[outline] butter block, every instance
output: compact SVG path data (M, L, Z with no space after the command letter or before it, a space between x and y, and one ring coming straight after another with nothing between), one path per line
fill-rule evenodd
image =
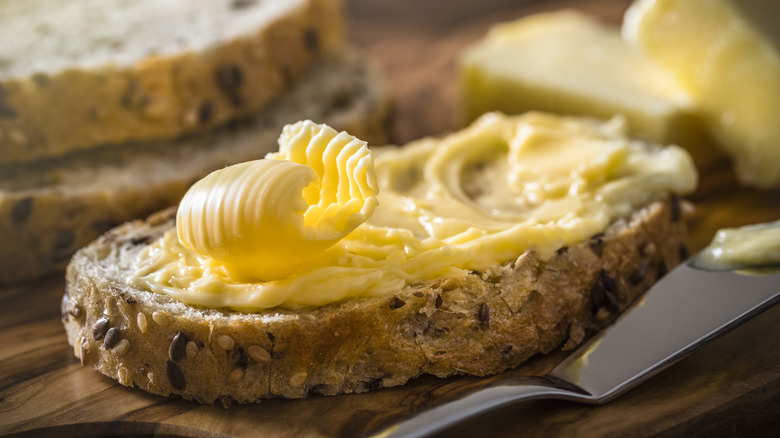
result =
M700 167L709 162L719 153L714 151L705 129L692 111L690 99L670 74L655 64L638 49L624 43L618 29L608 27L577 11L564 10L538 14L495 26L484 39L464 52L459 63L462 98L466 115L470 121L485 112L494 111L517 114L535 110L608 119L618 114L624 116L633 135L661 144L678 144L689 149Z
M634 3L626 13L622 30L625 39L639 47L660 66L670 72L690 96L713 133L733 160L738 177L744 184L765 188L780 186L780 50L777 45L778 21L780 6L777 2L753 0L740 2L724 0L641 0ZM751 9L750 6L761 6L761 10ZM762 21L769 25L759 28ZM764 31L774 31L774 36Z

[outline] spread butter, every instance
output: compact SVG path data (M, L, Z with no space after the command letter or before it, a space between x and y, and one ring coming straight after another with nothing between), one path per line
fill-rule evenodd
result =
M684 194L694 190L698 178L689 155L679 147L657 148L628 138L621 118L604 123L536 112L512 117L490 112L464 130L439 139L426 138L400 148L389 147L366 153L362 147L329 150L322 145L341 134L306 121L286 128L280 139L280 152L223 174L226 189L208 181L180 206L179 234L173 229L138 255L138 269L127 281L191 304L249 311L274 307L318 306L354 297L386 295L407 285L510 262L531 249L545 260L561 247L579 242L604 230L609 224L670 193ZM258 196L234 197L257 186ZM308 126L310 134L296 135L301 126ZM326 182L322 170L330 171L333 179ZM322 218L308 220L310 209ZM245 175L244 167L261 169ZM223 249L219 239L232 242ZM355 144L353 139L338 144Z

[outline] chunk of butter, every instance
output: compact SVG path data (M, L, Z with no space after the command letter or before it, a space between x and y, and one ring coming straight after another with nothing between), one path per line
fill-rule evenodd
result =
M464 52L460 60L460 76L463 102L469 121L488 111L501 111L516 115L531 110L538 110L608 119L618 114L625 116L632 134L661 144L679 144L691 150L699 165L704 165L718 155L709 143L707 134L691 110L689 98L671 75L656 65L639 50L624 43L617 28L610 28L573 9L532 15L515 21L494 26L485 38Z
M400 148L377 149L368 154L361 142L309 122L286 127L280 139L280 151L262 160L227 169L203 181L182 204L176 230L172 230L137 254L136 271L126 280L137 287L165 294L190 304L250 311L273 307L318 306L356 297L385 296L410 285L512 262L529 250L543 259L551 258L559 248L584 241L640 208L671 193L686 194L695 188L697 175L689 154L679 147L658 148L628 138L621 118L604 123L537 112L512 117L490 112L463 130L440 139L423 139Z
M737 173L742 182L759 187L780 187L780 50L762 30L779 33L780 3L767 1L691 0L641 0L634 3L626 13L622 30L625 38L639 46L653 60L673 74L695 102L712 131L734 161ZM763 5L763 15L746 14L748 5ZM762 20L751 20L749 16L763 18L769 25L761 30L756 25Z
M285 127L280 140L280 151L264 159L238 164L214 172L192 186L181 201L176 218L178 238L184 247L221 262L234 278L269 280L285 276L319 254L351 232L371 215L376 205L377 190L371 154L364 142L343 132L339 133L329 127L306 121Z

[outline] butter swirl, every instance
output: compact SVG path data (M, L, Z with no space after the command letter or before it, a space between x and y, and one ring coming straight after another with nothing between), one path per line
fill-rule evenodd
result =
M343 132L339 133L329 127L306 121L285 127L279 141L280 151L263 159L239 164L216 171L194 184L182 199L177 214L178 239L184 247L221 262L231 277L247 281L276 279L289 275L351 232L371 215L377 203L376 196L377 189L370 152L365 143Z
M624 124L619 118L606 123L530 112L521 116L486 115L464 130L439 139L423 139L400 148L386 147L367 155L359 144L323 128L319 131L306 128L310 122L286 127L280 138L280 152L268 155L255 175L228 177L246 193L256 185L267 190L253 202L243 201L234 205L269 207L256 213L250 207L239 223L229 198L204 190L201 201L189 201L202 217L202 229L214 228L209 238L185 230L180 241L172 231L138 255L136 272L127 280L140 287L167 294L186 303L248 311L274 307L318 306L355 297L387 295L407 285L510 262L531 249L544 260L558 249L584 240L644 206L671 193L684 194L694 190L698 178L689 155L679 147L658 148L626 138ZM187 248L183 243L203 239L206 247L221 248L213 236L236 235L237 245L246 245L253 256L218 259ZM284 164L268 164L281 159Z

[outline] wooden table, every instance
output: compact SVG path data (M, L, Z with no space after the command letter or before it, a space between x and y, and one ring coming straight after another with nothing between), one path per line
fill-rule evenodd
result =
M80 365L65 340L59 314L59 303L64 285L61 274L37 282L0 289L0 330L3 346L0 350L0 433L34 436L152 434L195 436L255 435L277 437L320 436L358 436L398 415L411 411L418 403L474 379L464 378L441 379L421 378L405 386L380 390L369 394L311 398L303 401L275 400L228 409L155 396L126 387ZM780 426L780 307L776 307L709 345L624 396L604 406L594 407L559 401L540 401L509 406L474 419L442 436L716 436L777 436ZM386 73L395 90L397 106L394 133L400 143L425 135L436 134L457 128L457 93L454 56L467 44L481 37L492 23L509 20L528 13L574 6L614 23L619 21L628 2L601 0L592 1L432 0L354 0L346 2L351 19L350 38ZM738 188L726 162L704 170L699 191L690 198L698 207L691 221L691 248L700 250L718 228L780 219L780 191L762 192ZM562 357L558 352L535 359L510 374L545 373Z

